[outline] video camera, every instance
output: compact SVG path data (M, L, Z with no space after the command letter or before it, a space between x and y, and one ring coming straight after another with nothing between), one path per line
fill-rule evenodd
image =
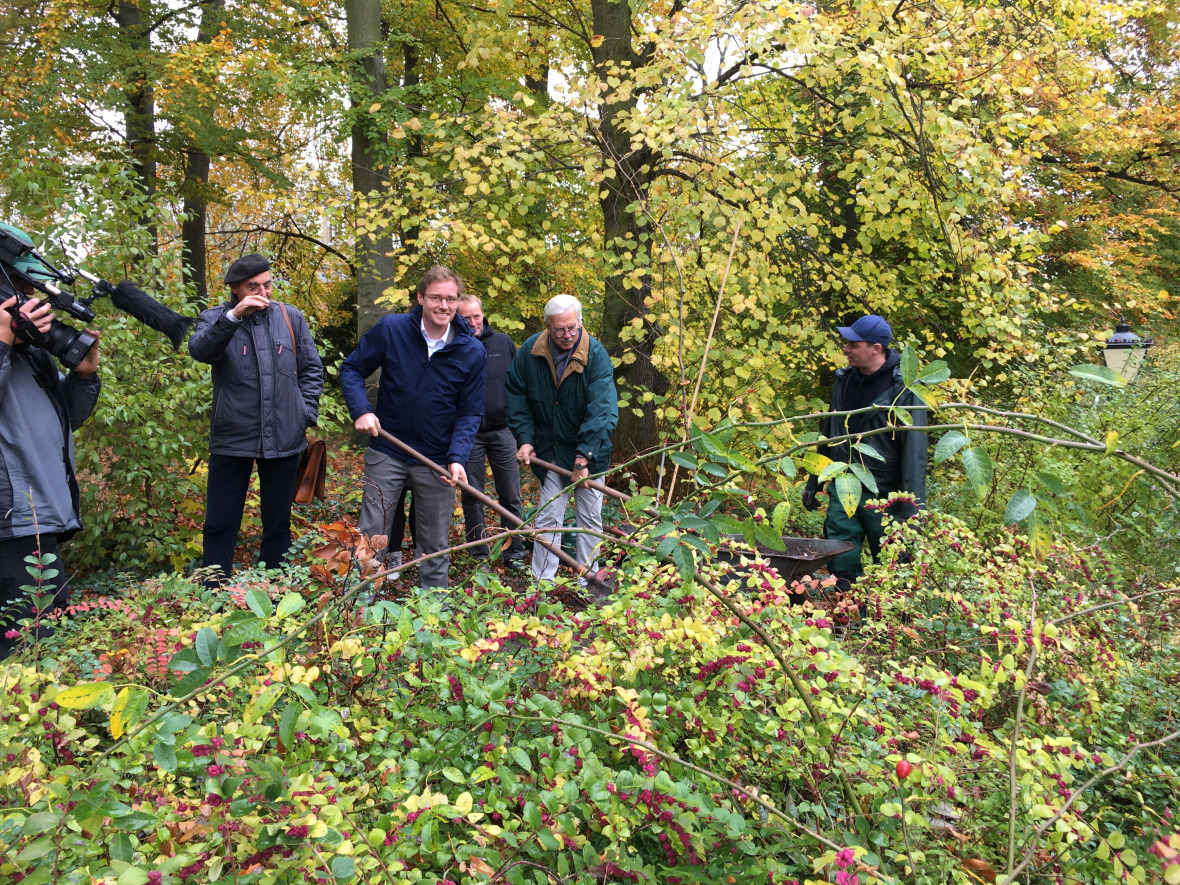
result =
M23 292L29 285L47 296L46 300L53 308L64 311L82 322L91 322L97 315L90 305L96 298L109 296L113 304L147 325L165 334L177 350L196 319L183 316L161 304L128 281L122 281L116 285L76 268L67 272L57 269L5 226L0 226L0 302L15 296L18 303L10 309L18 338L46 350L70 370L76 368L97 340L95 336L66 324L54 317L48 330L43 333L20 312L20 307L31 298ZM75 275L91 283L91 295L78 298L56 284L75 285Z

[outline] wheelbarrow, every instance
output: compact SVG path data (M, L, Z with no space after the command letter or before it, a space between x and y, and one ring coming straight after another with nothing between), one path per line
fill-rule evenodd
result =
M785 535L781 538L786 549L779 551L761 544L757 545L757 550L765 564L775 569L783 580L789 583L804 575L812 575L838 555L852 550L855 546L852 542L789 536ZM739 554L721 549L718 554L718 560L734 563L739 562ZM806 593L791 593L792 604L799 604L807 598ZM745 535L726 535L730 540L745 541Z

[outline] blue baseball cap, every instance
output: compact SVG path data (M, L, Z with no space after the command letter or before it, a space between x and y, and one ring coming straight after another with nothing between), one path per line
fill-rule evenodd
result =
M838 327L838 331L846 340L855 341L862 341L887 346L891 339L891 328L887 321L876 315L866 315L855 321L850 327Z

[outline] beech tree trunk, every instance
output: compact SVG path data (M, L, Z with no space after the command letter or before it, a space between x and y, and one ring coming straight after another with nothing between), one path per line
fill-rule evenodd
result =
M376 130L367 109L385 93L387 85L382 38L381 0L346 0L348 50L361 54L354 75L355 85L351 100L353 112L351 159L353 192L357 199L387 192L390 184L383 172L382 144L385 134ZM386 310L376 300L393 281L392 239L387 229L369 230L358 225L356 237L357 311L358 338L385 314Z
M143 68L125 71L127 82L124 91L128 106L124 113L127 144L130 150L141 190L150 203L156 192L155 121L154 88ZM148 60L151 54L150 36L139 7L133 0L118 0L111 6L110 11L128 45L135 49L135 57ZM154 255L158 253L158 230L150 209L141 219L141 223L150 233L150 247Z
M668 389L668 380L652 365L651 357L659 332L645 321L643 337L624 341L621 332L646 313L645 299L650 295L651 228L644 214L627 209L630 204L646 202L653 158L649 149L632 150L629 132L619 120L637 106L634 90L623 99L609 92L600 107L598 135L604 169L608 174L600 186L600 205L603 215L604 248L617 259L609 264L604 285L604 304L600 339L612 357L623 360L615 372L619 389L632 392L631 406L620 409L619 424L614 437L615 461L627 460L658 445L658 428L653 409L646 408L637 416L632 409L640 407L634 396L646 389L663 395ZM594 32L604 38L592 51L596 72L602 83L610 76L626 79L645 62L632 45L632 11L629 0L591 0ZM641 483L654 485L659 463L644 463L632 469ZM627 255L630 264L644 269L637 278L622 266Z

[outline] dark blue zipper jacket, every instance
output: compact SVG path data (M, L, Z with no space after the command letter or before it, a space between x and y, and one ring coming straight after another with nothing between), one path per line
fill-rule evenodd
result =
M431 358L427 357L426 343L421 331L422 309L418 305L409 313L386 316L363 335L356 348L341 365L339 380L353 421L366 413L374 411L383 429L441 465L466 464L484 411L487 351L474 336L469 325L457 313L451 323L452 339ZM378 451L413 464L413 459L377 436L368 444ZM376 369L381 369L376 409L369 403L364 382Z

